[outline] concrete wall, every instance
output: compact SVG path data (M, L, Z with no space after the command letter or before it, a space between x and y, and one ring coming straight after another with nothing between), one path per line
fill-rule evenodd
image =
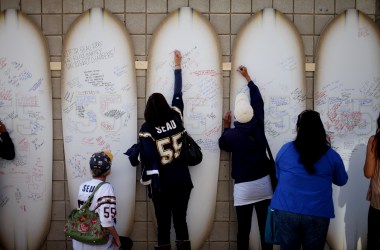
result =
M202 0L30 0L0 0L0 9L15 8L19 9L28 15L42 30L48 42L50 51L50 61L55 62L60 62L63 38L73 20L86 10L92 7L104 7L119 17L125 24L132 37L134 44L136 61L146 61L150 42L153 31L166 16L170 12L182 6L190 6L204 14L210 21L217 31L222 46L223 62L230 62L233 43L237 33L244 22L261 9L267 7L275 8L288 16L295 24L302 36L305 48L306 63L315 63L315 53L319 37L323 29L336 15L349 8L356 8L367 14L380 25L380 0L374 0ZM71 241L65 239L63 232L63 227L65 219L70 210L65 168L61 116L60 71L52 71L54 139L53 172L53 199L51 227L43 249L72 249ZM232 195L232 182L230 176L230 155L222 151L221 157L216 211L213 230L202 250L215 249L221 250L228 249L236 249L236 237L237 227ZM144 187L136 181L136 209L134 230L130 236L134 242L134 249L153 249L156 239L156 235L152 225L152 213ZM142 123L145 104L146 70L137 70L138 111L139 127ZM314 72L310 71L306 73L307 81L307 108L313 108L313 94ZM229 109L230 71L224 71L224 109L223 113Z

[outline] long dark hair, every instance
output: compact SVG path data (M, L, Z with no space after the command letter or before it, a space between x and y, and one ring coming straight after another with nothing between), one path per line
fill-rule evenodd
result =
M298 115L297 126L297 136L295 140L295 145L296 149L300 155L299 158L300 161L304 166L306 170L310 175L316 172L314 165L321 157L330 147L330 143L327 139L325 130L319 114L318 112L311 110L306 110Z
M175 112L169 105L164 96L160 93L153 93L148 99L146 107L144 114L144 117L147 123L152 126L156 126L161 125L165 123L171 119L172 117L173 112Z
M376 146L376 155L379 160L380 158L380 114L379 112L379 116L377 120L377 128L375 136Z

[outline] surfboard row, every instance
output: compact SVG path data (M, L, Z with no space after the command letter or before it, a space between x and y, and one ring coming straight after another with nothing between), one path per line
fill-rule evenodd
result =
M94 8L82 14L71 26L64 40L61 84L62 122L66 169L71 208L75 207L79 184L91 178L87 162L94 151L110 150L114 156L112 172L109 181L114 185L118 199L118 233L129 236L133 228L135 199L136 171L122 152L137 141L137 101L133 46L127 30L120 20L104 9ZM1 118L7 126L15 143L17 158L11 161L0 160L0 245L7 249L39 249L45 240L48 232L51 218L52 182L52 101L48 49L41 32L21 11L7 10L0 15L0 96ZM183 53L183 87L185 127L201 146L205 157L201 164L190 169L195 188L192 193L188 211L189 232L193 249L199 249L208 238L213 225L217 194L220 154L218 139L222 133L223 101L223 81L221 51L217 35L210 23L203 15L191 8L184 7L168 15L155 31L150 45L146 97L155 92L160 92L171 101L173 90L173 52L176 48ZM375 129L375 120L380 108L379 97L380 79L379 70L380 46L379 29L366 15L351 9L334 19L321 37L318 53L314 106L320 113L332 138L332 144L345 158L349 172L356 167L358 162L349 162L351 154L357 152L358 143L363 143ZM267 137L275 155L282 144L294 138L296 117L306 106L306 93L303 44L297 29L283 14L273 9L265 9L257 13L244 24L234 42L231 77L230 107L233 111L234 98L238 93L247 91L246 83L233 69L245 64L262 92L265 103ZM339 189L334 189L337 216L330 228L328 245L333 249L349 249L367 232L359 216L350 214L350 222L345 217L347 213L369 205L359 203ZM259 249L258 229L254 217L251 241L251 249ZM362 186L364 179L348 185L353 189ZM356 198L364 196L364 190ZM362 161L365 154L361 152L360 156Z

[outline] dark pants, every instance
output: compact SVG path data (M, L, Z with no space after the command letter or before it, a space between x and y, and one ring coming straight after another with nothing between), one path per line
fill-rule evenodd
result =
M265 242L265 231L266 219L269 205L271 200L267 199L269 200L264 200L259 202L241 206L235 206L236 211L238 224L237 243L237 250L249 250L249 237L251 229L251 223L252 219L253 209L255 207L257 217L258 221L258 225L260 233L261 247L262 250L269 250L274 249L272 245Z
M301 245L303 250L323 250L326 243L326 239L330 221L330 218L311 216L301 214L286 212L287 211L276 210L276 214L275 219L279 229L281 250L296 250L301 249Z
M158 246L163 245L170 244L170 239L171 219L173 216L173 222L176 235L176 240L189 240L188 230L186 218L189 198L190 198L191 189L187 188L185 189L175 189L171 190L161 191L154 195L152 199L153 200L158 227Z
M367 249L370 250L379 250L380 248L380 210L376 209L371 206L369 207L368 218L368 226L367 245Z

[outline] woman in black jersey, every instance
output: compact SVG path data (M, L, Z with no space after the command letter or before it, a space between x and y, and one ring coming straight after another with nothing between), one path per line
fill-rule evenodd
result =
M171 249L170 240L171 219L173 218L174 227L176 235L176 245L177 249L191 249L186 218L189 198L193 185L188 167L181 154L182 142L182 134L184 130L182 117L184 106L182 95L182 78L181 65L182 57L180 51L174 51L175 71L174 69L175 79L174 93L171 108L163 95L159 93L154 93L149 97L144 114L145 122L142 126L139 133L140 146L140 158L144 169L143 174L144 183L150 185L158 227L158 243L155 249Z

